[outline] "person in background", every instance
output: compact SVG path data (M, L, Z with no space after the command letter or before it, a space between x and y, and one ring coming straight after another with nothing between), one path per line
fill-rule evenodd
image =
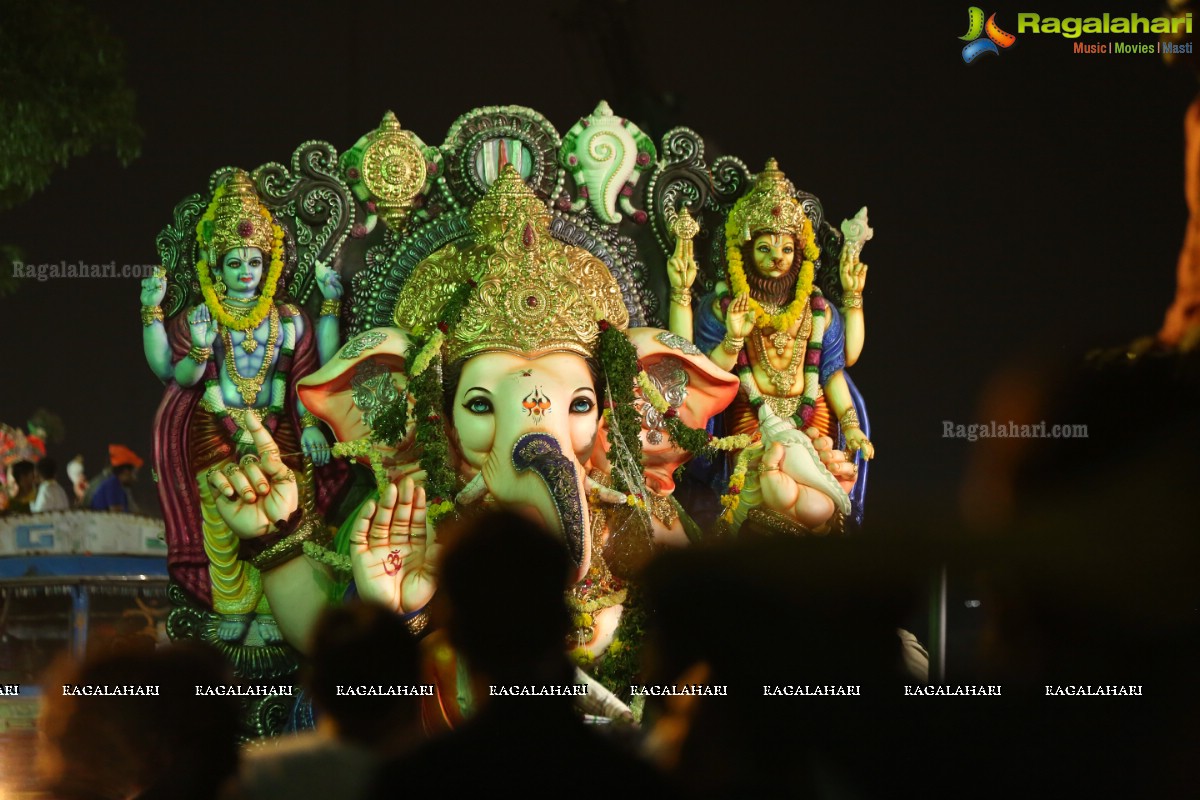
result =
M7 509L7 513L12 514L29 513L33 502L36 497L36 471L34 462L23 460L13 464L11 468L14 490Z
M74 506L78 507L82 506L82 501L88 487L83 456L78 454L67 464L66 471L74 493L72 502Z
M68 510L70 506L66 492L56 478L56 462L51 458L44 458L36 464L36 470L39 480L36 497L32 503L30 510L34 513Z
M92 510L137 513L138 509L129 488L137 481L137 470L145 462L126 446L112 443L109 447L110 460L112 471L108 477L101 481L92 495L88 507Z

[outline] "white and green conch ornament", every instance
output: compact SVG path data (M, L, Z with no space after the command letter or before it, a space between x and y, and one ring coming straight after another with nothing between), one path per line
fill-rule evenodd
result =
M571 173L578 188L578 195L572 206L572 211L581 211L588 203L603 223L618 224L624 217L617 211L618 205L637 224L643 224L648 219L645 211L635 209L632 204L634 188L641 174L655 166L656 152L652 140L629 120L617 117L603 99L590 116L580 120L564 137L560 153L560 163Z

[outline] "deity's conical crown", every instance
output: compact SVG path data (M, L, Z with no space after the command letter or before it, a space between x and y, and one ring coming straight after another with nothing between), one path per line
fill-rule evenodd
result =
M244 170L235 169L214 200L214 216L203 235L214 263L224 254L236 248L245 247L258 247L266 258L270 257L274 241L273 221L269 212L259 199L249 175Z
M426 333L440 321L446 322L447 359L451 362L489 351L506 351L532 358L555 351L573 352L586 357L594 356L599 334L598 321L604 319L618 329L628 326L628 314L619 287L605 264L586 251L557 241L550 232L550 212L511 165L507 165L468 217L476 234L473 244L462 249L452 245L443 248L418 265L400 293L394 317L399 327ZM469 281L475 282L466 306L457 319L441 320L442 308L458 287Z
M731 231L736 233L741 242L749 241L754 234L761 232L788 233L796 237L801 235L807 220L799 202L792 195L790 184L774 159L770 159L757 177L754 185L749 192L739 199L730 214Z

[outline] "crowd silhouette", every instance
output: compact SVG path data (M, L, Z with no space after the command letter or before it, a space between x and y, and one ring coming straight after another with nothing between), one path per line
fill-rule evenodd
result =
M1195 789L1197 623L1197 417L1200 371L1196 354L1167 354L1091 366L1035 399L1042 418L1089 425L1088 438L1031 440L1017 457L980 450L974 498L1002 490L1004 519L992 526L932 530L920 520L877 522L857 537L769 538L752 542L717 540L656 556L637 579L646 619L638 680L643 686L718 687L719 692L647 697L637 725L624 718L590 725L571 694L533 697L497 695L494 686L574 686L580 680L563 644L573 624L563 599L571 571L563 544L522 514L506 509L469 518L446 532L428 635L419 643L398 615L357 601L328 611L318 627L303 682L316 710L317 730L243 753L239 772L237 705L188 693L194 684L234 682L222 658L189 643L62 666L49 678L43 720L46 786L54 798L400 797L430 791L451 796L500 788L537 796L586 791L666 797L847 797L1036 795L1182 797ZM982 621L969 654L929 674L922 649L931 577L944 567L977 597ZM423 696L345 697L339 685L431 686L438 660L453 659L452 698L441 681L442 702L466 700L467 720L448 731ZM161 685L157 698L80 698L54 689L75 683ZM1113 410L1113 400L1132 386L1136 398L1155 398L1153 425L1134 425ZM1046 690L1059 687L1137 686L1136 696L1060 697ZM1003 687L998 696L913 696L926 685Z

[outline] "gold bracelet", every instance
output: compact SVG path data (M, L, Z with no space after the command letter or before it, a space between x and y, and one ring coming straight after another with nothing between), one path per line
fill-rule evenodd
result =
M211 347L202 347L194 344L187 355L198 364L205 364L210 360L213 351Z
M340 317L341 299L324 299L321 305L320 312L320 316Z
M744 345L744 338L731 338L727 332L721 343L722 348L730 355L737 355L742 349Z
M857 292L848 295L844 295L841 302L841 308L845 310L854 309L863 309L863 297L861 292Z
M860 422L856 412L856 409L852 407L845 412L839 419L839 425L843 431L850 429L856 429L860 427Z
M164 321L164 315L160 306L155 305L153 306L142 306L141 311L141 317L142 323L145 327L149 327L156 321Z
M321 421L313 414L309 411L305 411L301 418L301 427L304 429L318 427Z
M692 302L692 294L689 288L676 288L672 287L670 294L671 303L685 307L690 307Z

